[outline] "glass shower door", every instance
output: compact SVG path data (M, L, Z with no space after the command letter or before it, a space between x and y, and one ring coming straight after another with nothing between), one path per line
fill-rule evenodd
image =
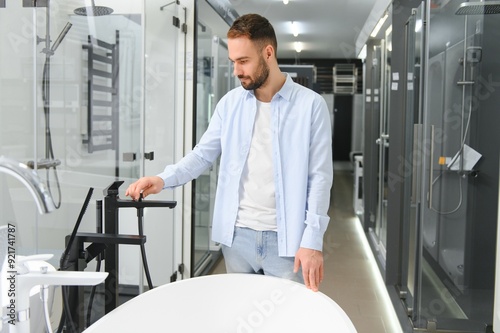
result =
M235 86L236 82L232 74L232 65L228 58L227 45L217 36L213 32L209 26L199 20L198 26L197 49L198 53L197 90L195 139L197 143L208 127L217 103L223 95ZM219 167L219 160L216 160L213 165L195 180L193 189L195 200L193 204L194 213L193 240L193 267L194 276L203 275L220 254L220 246L211 241L212 219Z
M193 252L192 254L193 276L198 276L202 274L209 264L212 259L212 255L210 251L210 222L211 224L213 202L215 195L213 191L213 174L217 171L212 167L197 178L193 183L193 191L194 195L193 208ZM196 110L195 133L195 141L197 143L207 128L212 115L215 101L213 82L214 75L214 66L212 32L209 26L199 23L197 26L197 68L196 91Z
M0 1L0 150L0 156L23 163L34 160L34 147L36 140L35 134L37 130L35 124L37 104L36 94L38 90L36 72L36 56L39 51L34 47L35 43L36 26L34 19L36 10L23 8L21 2ZM39 215L34 199L26 187L11 175L0 172L0 226L12 224L16 226L16 254L21 255L35 252L38 246L38 234L32 230L38 225Z
M377 200L374 224L370 226L369 233L371 241L376 250L381 265L385 268L387 239L387 201L389 181L388 167L389 159L389 108L391 76L391 26L386 31L385 38L381 40L379 45L374 46L374 54L372 75L373 95L373 103L376 109L378 108L378 121L377 132L379 136L375 141L377 149L376 152L378 154L373 156L377 164L377 180L376 195Z
M378 48L380 57L376 61L380 63L380 88L379 93L380 99L373 102L379 102L380 107L379 118L379 137L376 141L378 148L377 207L375 227L370 231L377 248L380 259L385 267L387 238L387 198L389 190L388 186L390 181L388 172L389 152L389 118L391 81L391 39L392 29L390 25L385 34L385 37Z
M404 155L400 162L400 169L402 173L404 197L403 202L402 242L401 269L401 279L398 286L401 299L406 308L406 312L410 318L414 319L415 297L418 293L418 286L415 277L420 260L417 256L417 249L419 230L418 223L419 219L420 193L419 182L421 178L421 164L420 159L422 150L421 141L421 116L423 73L422 75L423 57L423 30L425 5L423 4L413 11L405 26L405 41L406 69L404 75L406 83L406 88L404 97L405 103L405 132Z
M488 332L492 322L496 232L498 197L498 148L500 139L497 128L499 119L497 108L498 98L494 92L499 88L498 47L493 46L500 24L499 17L487 3L462 3L458 1L451 1L437 8L426 5L425 77L422 126L422 169L417 249L416 253L419 263L415 275L416 295L414 325L420 328L474 332ZM491 15L482 15L488 11Z
M123 163L122 154L139 146L140 125L131 120L142 112L142 107L135 82L141 87L141 61L142 27L137 19L141 14L141 3L118 4L114 15L96 16L82 16L75 14L75 9L85 7L85 1L46 0L37 2L25 1L7 1L4 7L0 7L0 84L1 88L0 113L2 128L0 139L0 155L9 156L33 168L49 190L57 210L48 215L41 216L26 208L32 204L31 197L23 195L24 189L8 179L2 197L11 201L6 209L15 215L10 219L20 223L19 253L51 252L58 258L64 245L64 238L72 229L90 184L97 189L104 189L118 177L139 177L138 161ZM95 223L86 215L82 223L82 231L95 231ZM88 211L94 208L92 201Z
M380 181L380 146L381 142L380 133L380 119L382 112L380 93L382 85L382 68L381 70L383 41L374 45L373 46L373 58L370 70L371 73L370 78L372 90L371 92L372 96L370 100L370 104L373 112L373 127L374 137L379 136L378 138L374 140L373 151L371 155L373 162L373 171L376 175L373 181L373 188L372 192L375 194L373 198L373 204L368 208L369 213L368 234L370 237L369 239L373 246L378 248L379 240L377 233L380 215L380 210L379 205L381 200L380 195L380 190L381 186Z
M163 170L165 166L176 162L179 150L183 143L179 139L179 135L183 130L179 123L179 104L183 104L178 92L184 89L179 87L181 79L179 77L182 72L183 58L178 55L186 52L182 48L183 33L181 28L184 23L184 14L181 6L175 2L167 2L160 7L157 2L145 2L144 47L145 56L140 58L144 60L144 97L142 101L144 105L143 122L138 114L130 120L129 126L134 127L141 124L141 135L143 141L134 142L132 137L127 139L131 150L134 144L138 145L139 150L133 150L139 157L140 166L136 172L142 171L142 175L154 175ZM148 237L146 242L149 264L154 285L162 285L176 280L183 271L179 267L183 257L177 254L182 252L182 228L181 199L177 191L166 190L155 195L155 200L177 201L178 205L174 209L156 208L146 209L145 214L144 231ZM172 24L174 18L179 18L179 26ZM134 97L127 95L127 100ZM143 278L141 282L147 281Z

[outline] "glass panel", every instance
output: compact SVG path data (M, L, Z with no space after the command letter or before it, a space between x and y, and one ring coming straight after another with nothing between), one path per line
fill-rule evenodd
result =
M35 48L36 25L34 21L36 10L23 8L21 1L10 2L0 9L0 126L0 156L26 163L29 160L34 160L34 150L36 127L34 126L37 103L36 95L39 88L36 81L35 60L40 50ZM16 225L16 242L17 254L34 253L38 239L35 227L38 222L38 213L35 202L29 191L22 183L6 173L0 173L0 225L11 223Z
M419 198L418 180L420 180L421 164L419 160L421 153L421 128L420 124L421 112L421 101L422 97L420 93L422 89L422 54L424 11L425 5L423 4L414 10L405 27L406 31L406 69L404 76L406 81L405 102L405 148L404 158L401 162L403 174L404 201L403 239L401 273L401 297L407 309L408 314L412 317L412 311L415 307L414 300L417 289L415 282L415 276L418 262L417 257L417 229Z
M391 37L392 29L390 25L386 30L384 39L380 40L380 45L375 45L373 52L373 69L372 74L373 100L374 110L378 110L378 123L375 132L378 137L376 141L378 151L374 163L377 167L377 190L376 194L377 202L374 226L369 229L371 239L377 248L377 252L382 265L385 266L386 254L387 230L387 206L388 184L389 179L388 174L389 131L389 107L391 84L391 50L392 46Z
M197 79L196 125L195 130L197 143L208 127L211 118L216 105L222 96L236 85L236 81L232 74L232 65L228 58L227 45L215 34L210 25L206 24L201 16L198 20L197 55L198 62ZM220 255L219 246L211 241L211 228L218 173L219 161L217 160L212 167L199 176L194 182L194 196L195 200L193 204L194 214L194 238L193 263L195 276L202 275L206 270L211 261L215 260L214 256Z
M213 34L210 27L205 24L198 24L197 50L198 65L196 92L196 126L195 131L196 141L197 143L207 128L214 108L214 71L213 47L215 46L212 40ZM193 271L195 276L200 275L206 266L210 257L210 226L213 196L212 191L212 180L211 173L215 172L212 168L203 173L193 182L194 200L193 204L194 222L194 230Z
M41 216L36 212L33 200L25 188L11 177L0 176L2 211L9 212L1 217L0 224L11 222L18 225L17 254L54 253L51 263L56 267L61 253L65 246L65 238L72 230L90 185L95 189L93 199L102 199L102 190L119 177L126 182L139 177L139 159L123 159L124 153L131 153L127 156L141 156L140 121L143 109L142 2L117 3L111 16L78 16L74 10L85 5L85 1L52 1L13 1L0 10L0 114L2 126L0 137L0 154L10 157L34 167L43 183L50 191L53 202L57 208L54 212ZM96 231L95 203L92 199L80 227L80 231ZM35 2L40 7L32 7Z
M392 81L391 74L391 56L392 44L391 40L392 30L391 25L387 30L381 45L382 56L381 71L381 89L380 93L381 101L380 124L379 130L380 136L378 140L379 153L378 202L377 219L375 232L378 238L380 252L385 261L386 254L387 232L387 206L388 184L389 178L388 174L389 142L389 120L390 98L391 85Z
M376 202L370 210L370 222L369 231L370 239L376 247L379 243L379 238L377 234L379 229L380 209L380 204L381 200L380 194L381 190L380 175L380 146L381 142L380 135L381 130L380 128L381 122L380 120L382 112L382 102L380 97L382 88L382 65L381 67L383 56L383 40L378 44L373 45L372 56L372 65L370 78L372 90L372 98L371 105L373 109L373 131L374 135L379 137L375 141L376 146L373 150L372 156L373 160L372 164L373 166L374 179L376 180L376 190L375 187L375 180L373 186L375 197L373 198ZM385 260L385 255L383 259Z
M498 149L491 149L492 145L497 146L500 141L497 128L499 119L497 112L498 99L493 93L499 86L493 78L499 76L498 59L498 47L494 47L495 33L500 27L500 17L488 2L462 3L458 1L451 1L428 7L427 48L423 128L424 146L421 202L420 258L422 262L417 276L419 288L416 322L417 327L427 327L429 322L436 322L438 328L442 329L486 331L485 327L492 324L494 277L494 251L498 195ZM491 14L482 16L486 9Z
M179 40L183 40L183 31L172 23L172 17L180 18L180 27L184 22L184 14L180 5L173 1L163 3L153 2L147 2L145 10L144 74L144 153L154 153L154 158L144 156L144 175L155 175L162 171L166 165L170 165L176 162L176 148L181 145L176 139L183 130L179 123L180 116L175 110L182 102L182 98L176 98L179 94L179 77L183 71L182 67L183 59L179 54L184 54L184 50L178 48ZM168 284L172 275L178 268L179 263L174 256L176 249L182 249L182 236L179 230L181 225L179 210L182 209L180 196L177 191L166 190L155 195L153 200L171 200L178 201L177 207L171 210L163 208L150 208L146 210L145 215L144 231L147 235L146 248L151 275L154 285ZM138 249L134 248L135 253L138 257ZM135 121L140 124L140 116ZM146 284L144 279L142 285Z
M112 10L105 10L105 15L78 15L74 9L83 7L90 2L81 0L44 0L40 1L9 1L0 11L0 154L33 166L44 186L49 189L56 210L46 215L40 215L28 190L13 177L0 172L0 225L11 223L16 225L16 255L42 253L55 254L50 262L57 269L66 238L71 233L90 185L94 188L94 193L80 226L80 231L96 232L96 201L103 198L103 190L118 179L126 183L119 189L122 194L128 184L144 174L144 147L156 151L156 173L173 161L175 142L175 116L177 76L177 42L182 30L172 24L172 16L178 17L179 6L174 2L161 8L159 4L140 1L114 1ZM157 285L168 282L174 266L173 253L174 226L173 210L167 212L163 209L146 209L145 218L153 222L146 222L148 257L153 282ZM120 284L137 286L141 277L139 247L124 247L120 249ZM120 213L120 232L126 234L138 234L137 216L134 209ZM172 200L172 191L165 191L159 199ZM142 131L153 120L157 125L154 130ZM165 105L173 106L166 110Z

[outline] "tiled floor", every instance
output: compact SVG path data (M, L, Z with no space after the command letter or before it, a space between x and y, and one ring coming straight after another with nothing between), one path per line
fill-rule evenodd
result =
M352 208L352 172L346 168L336 168L331 207L329 213L331 221L324 240L325 278L319 290L330 297L342 307L352 321L359 333L401 333L402 331L391 304L379 272L375 266L374 259L367 243L359 222ZM214 268L213 274L225 272L223 260Z

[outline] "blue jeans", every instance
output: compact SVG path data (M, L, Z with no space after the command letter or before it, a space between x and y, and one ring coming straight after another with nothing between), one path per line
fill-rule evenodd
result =
M257 231L247 228L236 227L233 238L233 243L231 247L222 245L222 250L226 266L227 273L249 273L269 275L284 278L304 284L301 268L297 273L293 273L294 263L294 257L280 257L278 254L278 248L277 233L274 231Z

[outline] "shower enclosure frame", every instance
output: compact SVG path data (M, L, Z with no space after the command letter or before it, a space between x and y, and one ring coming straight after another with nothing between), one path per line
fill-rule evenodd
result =
M429 1L423 3L423 35L420 74L424 81L419 83L420 90L415 92L416 82L408 78L407 85L411 84L412 89L406 89L405 161L409 162L411 172L404 175L404 204L402 241L403 253L400 265L400 279L395 288L400 299L400 304L411 319L416 331L488 332L489 320L480 314L493 310L488 297L479 289L482 284L488 289L493 270L482 263L491 262L491 253L478 254L478 244L491 244L491 232L479 237L477 232L490 228L487 221L483 222L488 213L479 211L478 203L491 199L478 199L480 192L476 187L483 186L485 179L480 182L481 172L487 173L485 164L478 163L480 172L464 170L461 165L456 171L444 170L444 156L449 156L447 162L456 154L463 155L463 145L454 145L455 141L466 142L483 152L487 151L484 141L478 141L482 134L489 131L479 130L480 123L484 127L488 121L479 122L478 111L484 105L480 112L483 120L492 104L485 98L481 99L480 104L474 112L468 111L469 103L479 91L469 88L483 79L471 74L469 66L480 73L479 55L473 55L469 41L483 37L483 17L476 17L472 26L468 25L466 16L463 20L464 37L460 40L449 39L447 43L437 44L440 38L435 28L444 27L443 22L452 21L459 25L460 21L451 10L459 1L450 2L446 9L432 9ZM450 266L445 264L442 252L452 245L461 243L464 254L463 268L464 272L463 280L453 277ZM435 249L430 248L424 240L427 226L436 218ZM464 197L461 209L444 209L448 206L455 204L459 185L464 187ZM411 101L407 94L414 94L420 101L417 114L409 113ZM407 60L405 76L415 74L408 64L411 56L408 52L411 41L407 32L406 42ZM457 180L465 184L455 184L457 190L453 190L452 173L459 175ZM460 95L460 109L452 103L455 95ZM459 30L453 25L449 34L455 36ZM462 111L453 113L457 118L449 118L453 107ZM439 112L443 112L445 121L439 122ZM448 216L456 213L462 215L452 220ZM456 236L450 231L464 228ZM456 126L452 128L450 119L456 119ZM406 24L408 33L411 29L410 19ZM495 119L495 113L490 113L490 123ZM471 54L473 65L469 64L467 59ZM488 209L492 212L496 209L493 203ZM463 220L463 226L458 225L458 219ZM474 134L466 136L468 129ZM444 51L439 54L439 44ZM446 241L446 237L452 237L452 241ZM455 71L460 68L460 75ZM442 176L444 172L451 174Z
M227 44L213 31L211 26L204 21L202 16L197 16L197 54L196 107L195 115L196 119L193 129L195 136L194 141L197 142L208 126L217 103L224 94L236 86L236 80L232 74L232 66L230 61L227 57ZM193 194L192 243L192 268L193 276L199 276L207 274L221 256L220 245L211 241L213 210L219 170L219 159L217 159L212 166L195 180L192 187Z
M40 158L44 156L43 105L41 95L42 68L46 55L40 51L52 52L49 83L52 97L50 105L54 120L54 151L62 163L60 167L63 196L61 208L46 216L38 216L35 204L26 199L22 188L8 177L0 176L2 224L12 223L17 226L17 254L51 253L55 255L51 264L57 268L65 238L69 233L80 207L81 198L91 184L96 190L92 198L98 200L102 189L115 179L116 156L114 151L101 151L89 154L82 140L86 126L86 52L82 51L82 44L86 44L89 32L97 32L99 39L114 43L115 27L120 28L120 86L127 94L120 94L120 145L122 151L133 152L136 159L130 162L123 161L120 153L120 177L128 184L142 175L157 173L184 151L185 116L184 107L189 108L191 104L184 99L190 87L181 75L193 66L186 67L186 46L191 49L181 28L172 24L172 15L179 19L178 23L187 24L179 5L170 10L162 10L151 2L116 2L117 14L107 18L81 17L73 14L74 4L61 0L50 0L51 7L41 7L49 1L37 1L38 7L26 8L21 1L7 1L6 8L0 7L0 23L2 34L0 77L0 121L5 126L0 137L0 155L11 156L24 163L32 160L36 170L41 168ZM189 254L183 221L184 209L179 208L169 213L146 212L145 230L148 237L148 259L154 282L160 284L168 283L169 279ZM136 292L141 275L139 251L135 254L124 250L127 265L121 265L123 277L120 281L125 290ZM43 39L50 19L50 34L55 36L69 19L73 25L55 53L54 37L48 46L36 42ZM82 232L96 232L95 212L96 204L93 199L82 222ZM124 213L120 218L124 233L137 233L136 217ZM156 150L157 154L155 161L146 160L145 147L150 151ZM174 191L165 191L156 198L172 199ZM145 130L146 124L155 124L159 130ZM181 208L185 198L181 195L175 198ZM43 181L45 173L38 171ZM93 264L86 269L94 269Z

